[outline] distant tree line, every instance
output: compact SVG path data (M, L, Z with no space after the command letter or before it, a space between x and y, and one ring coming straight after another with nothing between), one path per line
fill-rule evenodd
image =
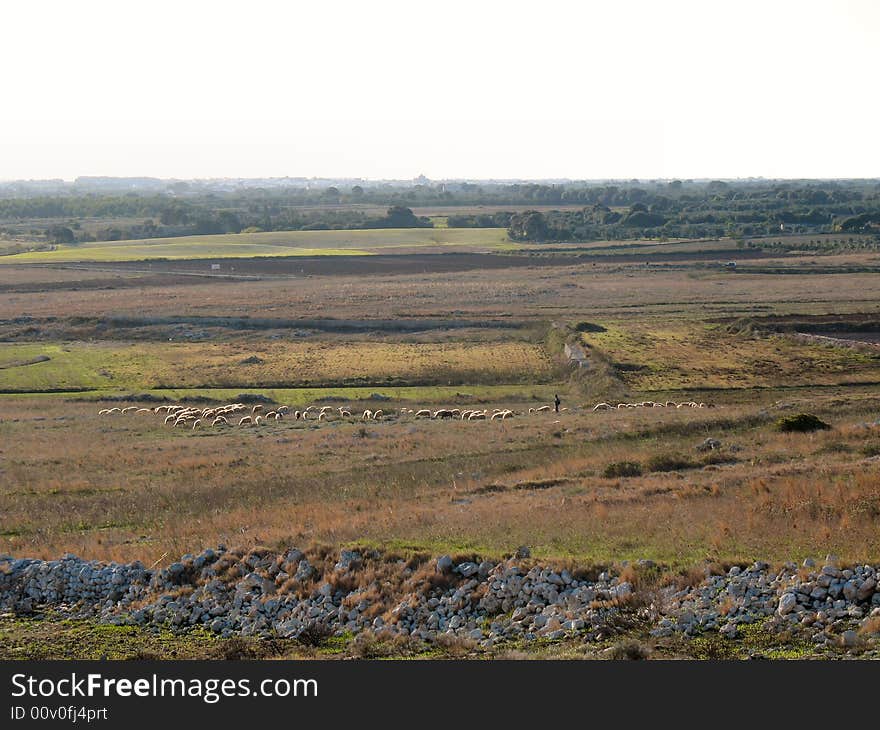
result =
M615 183L481 183L387 184L311 187L249 187L215 192L197 181L168 183L164 192L155 191L162 181L152 181L139 192L85 192L75 186L63 194L32 194L20 186L0 186L0 227L21 229L27 225L57 243L255 231L320 230L397 227L431 227L431 220L412 213L415 206L434 207L440 216L446 206L541 208L524 212L456 212L447 216L448 226L467 228L502 227L516 240L594 240L651 237L699 238L725 236L743 237L817 232L875 233L880 227L880 182L872 180L836 181L632 181ZM374 213L385 207L385 216Z

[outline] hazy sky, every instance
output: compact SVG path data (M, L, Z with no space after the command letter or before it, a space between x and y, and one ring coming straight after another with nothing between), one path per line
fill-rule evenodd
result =
M2 113L0 117L0 179L122 175L174 177L307 176L524 178L777 177L880 177L878 72L880 68L880 0L696 0L519 1L515 0L307 2L156 0L147 3L31 0L2 6Z

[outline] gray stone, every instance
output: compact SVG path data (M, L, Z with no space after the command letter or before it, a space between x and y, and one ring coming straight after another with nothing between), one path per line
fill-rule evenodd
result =
M311 565L307 559L303 558L299 563L294 577L299 582L304 582L310 579L315 575L316 571Z
M875 591L877 584L875 578L869 577L857 588L856 595L857 600L861 601L865 601L869 599Z
M777 611L779 615L785 615L794 610L797 604L797 599L795 594L791 593L785 593L780 597Z
M358 551L342 550L340 553L340 560L334 565L334 570L339 571L343 571L358 568L361 562L361 555Z

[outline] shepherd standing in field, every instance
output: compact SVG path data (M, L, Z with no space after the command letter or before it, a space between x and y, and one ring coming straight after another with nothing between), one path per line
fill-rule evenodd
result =
M560 413L559 412L561 401L558 395L559 394L555 394L554 399L554 409L556 413Z

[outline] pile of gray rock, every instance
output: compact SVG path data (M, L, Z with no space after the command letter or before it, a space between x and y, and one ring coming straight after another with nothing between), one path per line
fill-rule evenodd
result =
M821 567L808 557L799 569L795 563L788 563L776 572L767 563L758 562L745 569L734 565L726 575L710 575L699 585L666 595L664 602L664 617L652 633L656 636L670 636L677 632L693 635L709 630L731 637L737 636L740 625L760 621L771 629L793 631L809 637L816 644L852 647L880 634L880 568L868 564L841 569L837 557L829 554Z
M725 575L708 575L687 587L638 587L641 577L658 572L649 561L599 573L557 570L531 560L525 547L503 562L455 562L449 555L427 562L410 563L372 551L341 550L338 554L306 554L293 548L283 552L228 550L222 546L180 560L160 570L150 570L138 562L120 564L85 561L71 555L52 561L0 557L0 610L21 615L52 609L70 617L97 618L103 622L178 629L201 626L221 636L295 637L380 631L432 641L448 633L487 646L514 640L579 638L591 642L641 625L658 637L718 632L724 637L736 638L742 625L758 622L771 629L799 632L819 645L854 647L877 639L880 632L880 568L867 565L842 568L831 555L820 568L808 559L800 568L790 563L775 571L762 561L745 568L734 566Z

